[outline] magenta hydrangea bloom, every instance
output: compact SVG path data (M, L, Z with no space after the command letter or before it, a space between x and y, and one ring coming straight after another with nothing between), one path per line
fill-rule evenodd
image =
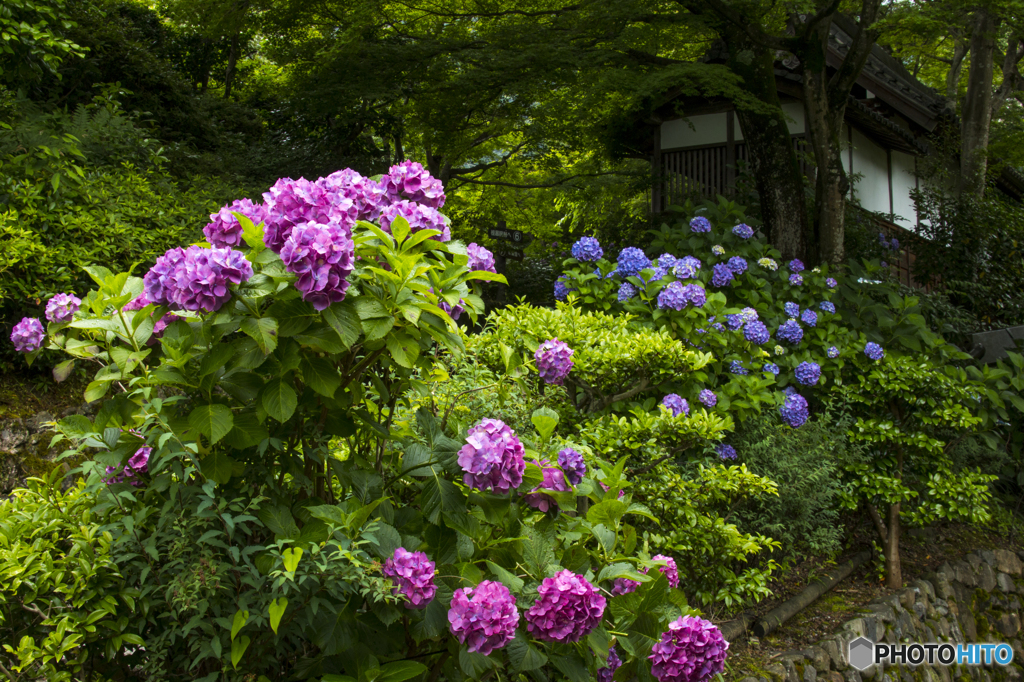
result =
M446 218L437 210L429 206L407 201L399 201L384 208L381 213L379 219L381 229L390 234L391 223L398 217L402 217L408 222L413 233L423 229L436 230L442 232L432 238L445 243L451 239L450 228Z
M175 277L178 269L185 256L185 249L179 247L167 251L157 259L154 265L144 276L144 295L148 302L158 305L173 305L173 294L177 288Z
M138 449L132 457L127 461L130 468L135 471L141 471L148 470L148 462L152 451L151 447L144 446Z
M432 177L428 171L420 164L414 161L406 160L390 168L388 174L381 178L380 184L389 200L394 203L403 200L411 201L431 208L438 209L443 208L446 198L441 181Z
M105 471L107 478L102 479L105 484L110 485L117 483L128 483L133 486L137 487L141 485L142 481L138 474L143 471L148 470L148 461L153 448L148 447L143 447L138 449L134 455L129 459L128 464L122 468L111 466L106 466Z
M289 177L278 180L264 195L264 244L278 254L296 225L312 222L320 224L327 224L333 221L351 227L359 214L353 201L337 194L331 193L321 185L301 178L293 181Z
M653 561L663 561L666 565L657 567L659 571L665 575L670 587L674 588L678 588L680 582L677 564L673 558L660 554L651 557ZM648 572L648 569L643 569L645 574Z
M578 485L583 479L586 473L587 469L585 461L582 455L572 448L564 448L558 454L558 463L564 473L565 479L572 485Z
M161 338L168 325L173 322L182 319L181 317L172 313L167 313L154 323L154 327L152 335L147 345L154 345L157 339Z
M123 306L122 310L126 312L133 311L137 311L151 304L151 302L146 296L145 292L141 293Z
M406 599L406 607L410 609L424 609L434 597L437 589L434 581L435 565L424 552L411 552L399 546L392 556L385 561L383 568L383 574L393 582L393 594L402 594Z
M252 267L241 252L226 248L205 249L196 245L188 248L175 276L177 288L174 294L174 303L183 310L212 312L217 310L231 298L230 286L240 284L248 280L253 274Z
M315 309L324 310L333 303L344 299L349 283L346 278L353 271L355 262L354 243L348 228L338 224L320 224L310 222L294 228L280 251L281 258L287 270L297 276L295 286L302 294L302 298L312 304Z
M510 428L500 420L486 418L468 430L466 444L458 452L458 463L465 472L463 479L466 485L476 489L506 493L520 485L525 468L524 451L523 445Z
M218 213L210 214L211 223L204 227L203 232L209 242L215 247L236 247L241 245L243 241L243 227L234 213L238 213L248 218L256 226L264 221L264 207L258 203L254 204L249 198L243 198L219 209Z
M672 412L673 416L678 416L679 414L683 414L689 417L689 407L688 402L677 394L672 393L665 396L660 404Z
M334 203L338 198L350 200L354 206L357 220L376 221L381 211L389 202L382 186L377 182L365 177L351 169L344 169L317 180L316 183L327 191Z
M596 674L598 682L611 682L616 671L621 665L621 661L617 653L616 647L612 646L609 650L606 661L606 667L598 669Z
M572 356L574 351L565 343L553 338L541 344L535 352L535 358L538 371L542 380L550 384L561 385L573 366Z
M562 469L550 465L549 461L542 461L541 465L543 472L543 480L541 484L525 496L525 501L531 506L543 512L558 508L557 501L552 496L539 492L542 488L562 492L570 490L570 487L566 480L566 476Z
M38 319L34 318L25 317L13 327L12 333L10 338L17 352L28 353L36 351L42 347L45 334L42 324Z
M699 392L698 398L702 404L703 404L707 407L714 407L717 403L717 397L715 393L708 389L704 389Z
M640 585L639 581L626 578L618 578L614 580L612 589L610 591L613 596L618 596L635 592Z
M484 580L474 588L460 588L454 591L448 615L450 629L460 643L465 644L470 652L476 652L487 655L503 647L514 638L516 628L519 621L519 613L516 607L514 598L506 586L498 582L488 580Z
M729 645L722 635L719 629L710 622L699 617L683 616L669 624L669 630L663 633L660 641L654 644L649 659L652 663L651 674L661 682L706 682L723 671Z
M526 613L528 632L537 639L548 641L567 642L579 641L599 625L606 605L606 600L591 583L583 577L568 570L563 570L544 580L538 588L538 599Z
M468 267L470 271L488 271L496 274L495 259L493 253L486 248L475 243L470 243L467 248L467 254L469 258Z
M45 314L48 321L55 323L61 323L70 322L73 316L80 308L81 300L72 294L64 293L59 293L50 299L47 304Z

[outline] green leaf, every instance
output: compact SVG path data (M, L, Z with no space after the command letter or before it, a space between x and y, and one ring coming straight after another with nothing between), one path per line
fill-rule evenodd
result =
M386 345L391 356L399 365L408 368L413 368L416 359L419 355L420 349L418 342L404 334L393 334L386 337Z
M200 461L200 465L203 475L209 479L221 484L226 484L230 479L234 469L235 461L227 455L221 452L213 452Z
M271 627L275 634L277 634L279 625L288 605L288 600L285 598L281 598L272 600L269 606L269 620Z
M286 571L292 573L296 570L304 551L300 548L290 548L284 550L282 553L284 565Z
M232 212L243 229L242 235L244 240L249 247L255 250L261 250L265 248L263 240L263 236L264 230L263 223L256 225L246 216L238 212Z
M188 422L190 429L208 437L211 446L215 444L231 431L234 422L232 411L227 406L219 404L210 404L197 406L189 415Z
M276 348L278 340L278 323L276 319L272 318L256 318L246 317L241 324L241 330L253 339L264 354L268 354Z
M371 296L367 295L358 297L355 301L355 308L359 319L364 320L378 318L388 318L393 317L381 301Z
M517 630L514 638L506 647L513 670L518 673L539 669L547 663L548 657L528 642L520 630Z
M401 536L395 528L388 524L378 520L372 528L372 534L376 540L375 545L381 558L387 558L392 556L397 548L401 546Z
M53 369L52 374L55 382L59 383L62 382L68 378L73 370L75 362L73 358L57 364Z
M531 416L531 421L537 430L543 441L547 441L550 437L559 422L559 415L553 410L546 407L541 407L533 412Z
M497 579L514 593L520 593L524 585L524 580L515 575L506 569L487 559L486 563L490 571L494 574Z
M249 612L247 611L238 610L233 618L231 633L231 639L234 640L239 632L246 624L249 618Z
M290 510L285 505L275 505L261 508L257 515L260 521L274 534L277 539L292 539L298 537L300 532Z
M333 304L321 313L324 319L338 335L347 349L357 342L361 333L360 316L351 300L347 299Z
M336 367L328 359L317 356L311 356L303 355L300 364L303 380L313 391L331 399L341 383L341 378Z
M103 397L108 391L112 381L93 381L88 384L84 394L84 398L86 402L93 402Z
M267 384L264 389L261 402L268 415L282 423L286 422L294 414L297 404L297 396L293 388L281 379L275 379Z
M626 504L618 500L605 500L591 507L587 514L587 520L593 524L602 524L610 528L616 527L625 513L627 508Z
M231 660L233 668L237 669L237 666L248 647L251 641L249 636L244 635L241 637L232 641L231 650Z
M401 661L395 661L384 665L380 668L381 672L380 680L387 682L402 682L420 675L428 670L427 666L414 661L405 660Z
M362 326L367 341L373 341L383 338L394 326L394 319L390 317L385 318L374 318L363 320Z

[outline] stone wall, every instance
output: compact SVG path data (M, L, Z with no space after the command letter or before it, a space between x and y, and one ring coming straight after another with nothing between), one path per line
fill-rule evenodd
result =
M902 590L863 607L861 616L846 623L834 635L804 650L788 652L773 660L758 676L746 677L741 682L864 682L951 682L1021 680L1024 675L1024 646L1022 642L1022 601L1024 597L1024 550L1018 554L1005 550L971 552L953 565L948 563ZM1006 642L1012 645L1015 657L1009 666L887 666L881 670L874 667L862 672L850 667L847 659L849 642L862 635L876 642L946 642L957 643Z
M51 450L50 443L54 434L46 425L69 414L84 414L90 416L95 413L95 403L68 410L56 417L44 411L28 418L0 420L0 499L6 498L14 488L24 487L27 477L44 475L60 464L55 461L67 447L67 443L59 444Z

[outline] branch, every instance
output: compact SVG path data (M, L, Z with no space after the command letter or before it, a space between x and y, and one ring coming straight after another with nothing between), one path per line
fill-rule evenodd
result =
M676 3L682 5L696 14L701 14L704 5L724 21L731 24L741 32L746 34L752 41L770 49L793 52L796 44L793 38L788 36L782 37L768 34L759 28L750 18L737 11L729 4L720 0L675 0Z
M865 505L871 518L875 525L877 531L879 532L881 541L884 543L888 540L888 531L885 524L874 505L869 502L865 501Z
M614 403L622 400L626 400L633 397L651 387L648 377L644 376L629 389L619 394L607 397L603 399L598 410L603 409Z
M638 62L660 66L669 66L688 63L692 63L684 60L680 60L657 56L637 49L630 48L626 50L624 54Z
M501 159L491 162L479 164L468 168L452 169L448 172L449 177L455 178L461 175L472 173L481 173L495 167L506 164L508 160L526 145L526 142L522 142L507 153ZM471 146L475 146L486 140L483 140L479 143L475 143ZM464 181L472 181L468 179Z
M596 177L612 175L629 175L629 174L616 171L611 172L591 173L584 173L572 175L550 183L523 184L498 181L489 181L466 178L454 178L462 183L473 184L488 186L501 186L525 189L532 189L547 188L559 186L573 179L584 177Z
M881 4L880 0L862 0L862 7L855 35L851 37L851 45L841 65L829 81L829 100L845 102L853 85L860 74L868 58L877 38L878 32L869 28L876 21L878 12Z

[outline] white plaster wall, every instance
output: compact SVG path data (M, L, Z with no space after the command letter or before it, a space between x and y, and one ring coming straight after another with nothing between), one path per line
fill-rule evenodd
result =
M893 211L896 215L895 222L905 228L916 231L917 221L914 205L910 197L910 191L916 188L915 167L915 159L912 155L896 151L892 151Z
M677 119L664 122L661 126L661 149L669 149L707 145L725 144L727 141L726 114L722 113L692 116L688 119Z
M852 173L861 175L854 186L854 198L862 208L870 211L889 214L890 206L887 154L885 150L857 130L853 129L853 150Z

